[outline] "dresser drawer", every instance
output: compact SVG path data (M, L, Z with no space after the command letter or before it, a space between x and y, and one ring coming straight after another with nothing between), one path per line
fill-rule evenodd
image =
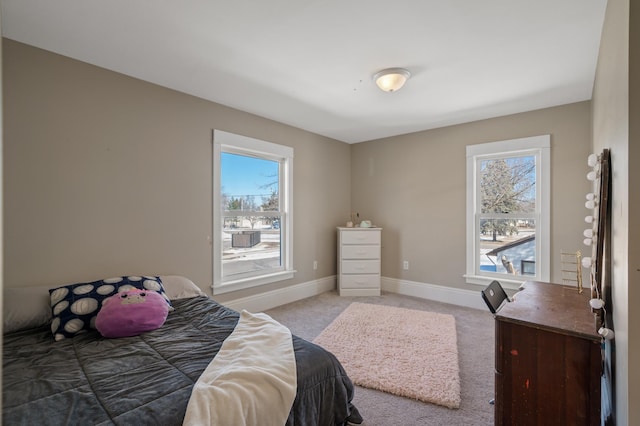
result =
M342 249L342 259L380 259L380 247L377 245L351 245L349 246L344 246Z
M380 270L380 260L361 260L355 261L343 260L341 263L342 268L341 269L341 274L379 274Z
M342 232L342 244L380 244L381 236L381 232L377 231L363 231L353 230L355 231Z
M366 288L379 288L380 284L380 279L379 275L375 274L361 274L359 275L343 275L341 282L341 288L351 289Z

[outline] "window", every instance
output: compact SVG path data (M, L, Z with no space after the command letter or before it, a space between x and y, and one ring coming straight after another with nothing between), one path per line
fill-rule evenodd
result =
M292 278L294 272L292 268L292 213L291 209L293 148L221 131L214 129L213 171L213 292L218 294Z
M527 280L548 281L550 268L550 135L533 137L467 146L467 263L466 280L470 283L486 285L496 279L508 287L514 288Z

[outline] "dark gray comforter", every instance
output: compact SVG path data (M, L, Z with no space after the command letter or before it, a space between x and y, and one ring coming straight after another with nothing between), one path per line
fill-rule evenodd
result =
M55 343L48 327L20 331L4 335L3 376L3 425L111 425L180 425L194 384L220 348L223 341L233 330L238 320L238 313L220 305L205 296L173 301L174 309L161 329L134 337L107 340L95 331ZM334 356L316 345L294 336L293 341L297 366L298 392L286 425L343 425L349 417L357 422L359 415L352 403L353 385Z

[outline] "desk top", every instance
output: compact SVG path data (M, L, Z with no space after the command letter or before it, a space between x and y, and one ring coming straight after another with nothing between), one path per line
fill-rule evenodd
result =
M576 287L535 281L527 281L522 286L520 291L514 297L513 302L505 303L495 316L498 320L522 324L548 330L562 334L573 335L584 338L600 341L602 337L597 333L595 316L589 305L590 293L589 289L584 289L581 295Z

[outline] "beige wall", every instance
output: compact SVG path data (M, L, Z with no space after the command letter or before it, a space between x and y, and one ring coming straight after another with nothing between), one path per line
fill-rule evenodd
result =
M295 279L261 288L271 290L335 274L335 226L348 218L350 197L350 146L294 128L5 39L4 44L4 162L5 286L57 285L124 274L181 274L189 277L210 294L212 263L208 236L212 235L212 155L211 132L215 128L294 147L294 209ZM216 297L220 302L249 294L250 290ZM312 270L313 259L318 261L318 270Z
M2 164L3 162L2 156L3 146L3 125L2 121L3 101L3 96L2 87L0 87L0 290L3 288L3 225L2 221L3 213L3 196L2 192L3 174L2 172L3 168ZM2 41L0 38L0 82L2 79ZM0 317L4 318L3 309L3 292L0 292ZM0 344L2 341L2 332L3 325L0 325ZM2 379L0 376L0 387L2 384ZM2 407L2 403L0 400L0 410ZM2 355L0 355L0 360L2 359ZM1 24L0 26L0 34L1 32Z
M574 104L470 123L352 145L352 208L384 229L383 234L382 275L403 280L477 290L477 286L465 284L466 228L466 145L545 134L551 134L551 211L552 235L551 268L553 281L561 282L560 250L584 250L582 243L585 194L589 188L586 178L587 168L586 159L590 151L590 106L588 101ZM410 268L407 272L401 267L403 260L409 260Z
M629 401L637 401L629 406L629 424L640 424L640 396L640 366L637 362L640 357L640 295L639 285L640 281L640 224L638 220L640 216L640 168L636 166L640 163L640 5L637 1L630 5L630 13L629 26L630 30L629 45L629 134L628 151L629 177L627 185L629 189L628 234L629 260L627 265L628 277L627 285L628 323L628 333L629 349L626 359L634 361L629 363L628 378L629 383L628 392Z
M640 358L640 313L637 308L640 304L640 290L636 284L640 281L640 224L632 218L640 218L640 193L637 188L640 183L640 170L632 165L640 160L640 65L638 55L640 48L640 7L627 0L609 0L602 36L593 96L593 143L595 153L607 148L611 149L612 169L612 223L611 272L610 276L613 325L615 332L615 360L614 364L615 396L615 420L617 425L640 425L640 406L633 402L640 400L640 368L635 361Z

